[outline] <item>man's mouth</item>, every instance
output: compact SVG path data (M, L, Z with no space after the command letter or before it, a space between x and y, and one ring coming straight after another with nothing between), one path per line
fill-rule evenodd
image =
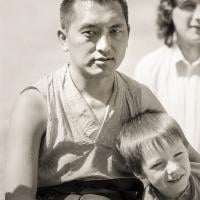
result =
M100 57L102 58L98 58L94 59L94 62L98 65L103 65L108 62L115 60L114 59L110 57Z
M114 59L111 57L99 57L101 58L96 58L95 61L100 61L104 62L109 61Z

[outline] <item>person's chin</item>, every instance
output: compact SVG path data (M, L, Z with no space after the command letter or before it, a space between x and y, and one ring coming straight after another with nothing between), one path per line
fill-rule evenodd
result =
M171 198L178 198L176 197L180 196L180 194L184 192L189 183L189 179L184 175L182 175L179 179L172 181L168 182L168 183L170 186L171 190L169 192Z
M94 63L93 67L94 71L100 74L110 74L114 73L115 69L116 71L115 63L113 62L97 62L95 63Z
M89 69L88 69L86 73L90 76L93 77L102 77L109 76L114 73L115 70L114 69L112 70L105 69L105 68L101 66L102 67L100 67L96 65L94 66L93 66Z

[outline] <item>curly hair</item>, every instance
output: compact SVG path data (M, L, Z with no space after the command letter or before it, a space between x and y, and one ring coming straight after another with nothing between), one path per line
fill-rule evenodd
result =
M61 26L63 29L67 29L66 25L67 26L69 26L73 12L73 10L72 8L74 4L77 0L63 0L60 6L60 16ZM111 2L119 2L120 5L122 9L123 14L125 18L126 23L129 30L128 10L128 8L126 0L89 0L96 2L100 4L105 4ZM84 1L89 1L87 0L86 0ZM83 1L85 0L81 0Z
M172 19L172 12L176 5L176 0L160 0L160 2L158 8L157 20L158 30L158 37L162 39L164 39L164 43L168 46L172 46L173 42L173 35L175 31L175 28Z

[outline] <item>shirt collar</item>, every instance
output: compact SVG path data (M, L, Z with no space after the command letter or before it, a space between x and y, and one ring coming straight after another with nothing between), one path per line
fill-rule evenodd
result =
M178 46L177 43L175 43L172 48L173 48L174 52L174 62L177 63L181 61L188 65L195 66L199 65L200 63L200 55L199 58L197 60L191 63L188 62L188 61L184 56L182 52Z
M188 62L183 55L180 49L176 43L170 48L173 48L173 53L174 51L173 58L174 61L176 65L178 63L181 61L186 62L184 63L188 63Z

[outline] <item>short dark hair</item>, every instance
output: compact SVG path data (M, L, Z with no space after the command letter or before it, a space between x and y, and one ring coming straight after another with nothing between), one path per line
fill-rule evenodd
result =
M63 0L60 6L60 16L61 26L63 29L67 29L66 25L69 26L71 21L71 18L73 13L73 9L72 9L74 4L77 0ZM122 9L122 11L124 15L127 26L129 28L128 12L128 8L126 0L78 0L80 1L92 1L96 2L100 4L105 4L111 2L119 2L120 5Z
M176 143L178 139L181 139L187 148L187 142L184 141L183 133L181 128L175 120L167 114L165 113L154 111L147 111L137 115L124 124L121 130L119 139L118 140L118 148L120 153L125 160L126 165L129 170L136 175L143 175L142 165L143 159L143 152L147 150L155 149L159 151L163 149L164 143L172 144Z
M164 39L164 43L169 47L173 45L173 35L175 31L175 28L172 19L172 12L175 7L177 4L176 0L160 0L160 2L158 6L157 22L158 30L158 37L162 39Z

